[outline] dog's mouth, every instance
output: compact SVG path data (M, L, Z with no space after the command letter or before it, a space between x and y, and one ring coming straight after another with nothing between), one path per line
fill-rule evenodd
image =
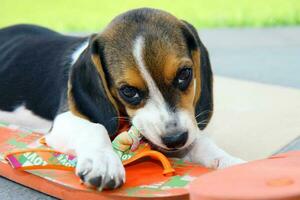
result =
M152 149L160 151L168 151L172 152L172 149L168 149L160 146L160 145L155 144L155 143L148 139L144 136L143 135L142 141L150 145Z
M150 140L143 136L143 139L142 140L146 143L148 143L151 147L153 149L163 153L170 154L179 152L184 151L189 148L190 145L182 148L171 148L173 149L163 147L154 143Z

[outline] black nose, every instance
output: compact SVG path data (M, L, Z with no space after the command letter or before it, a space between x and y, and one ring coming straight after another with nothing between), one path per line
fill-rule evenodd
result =
M179 133L168 134L168 135L162 137L162 142L169 148L177 148L181 147L186 143L188 136L188 132L181 132Z

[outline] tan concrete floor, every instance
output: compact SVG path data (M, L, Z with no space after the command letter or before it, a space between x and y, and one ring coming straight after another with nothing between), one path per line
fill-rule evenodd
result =
M233 154L247 160L258 159L268 157L289 143L300 135L300 90L284 87L234 79L217 76L215 79L215 110L212 122L208 128L213 139L223 148Z

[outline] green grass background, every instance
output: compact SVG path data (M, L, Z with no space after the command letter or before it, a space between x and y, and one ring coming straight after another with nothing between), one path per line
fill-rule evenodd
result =
M18 23L32 23L46 26L61 31L71 32L88 31L94 31L102 29L115 16L132 8L147 7L159 8L170 12L179 18L184 19L194 24L197 28L226 27L243 27L247 26L254 27L271 26L294 25L300 24L300 0L113 0L109 1L99 0L0 0L0 27L2 27Z

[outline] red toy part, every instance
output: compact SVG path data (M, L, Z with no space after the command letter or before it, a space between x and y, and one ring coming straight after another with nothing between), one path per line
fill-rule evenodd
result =
M190 197L193 200L199 199L204 200L273 200L285 199L284 200L300 199L300 151L293 152L277 155L267 159L256 161L241 165L236 166L206 174L198 178L189 185Z

